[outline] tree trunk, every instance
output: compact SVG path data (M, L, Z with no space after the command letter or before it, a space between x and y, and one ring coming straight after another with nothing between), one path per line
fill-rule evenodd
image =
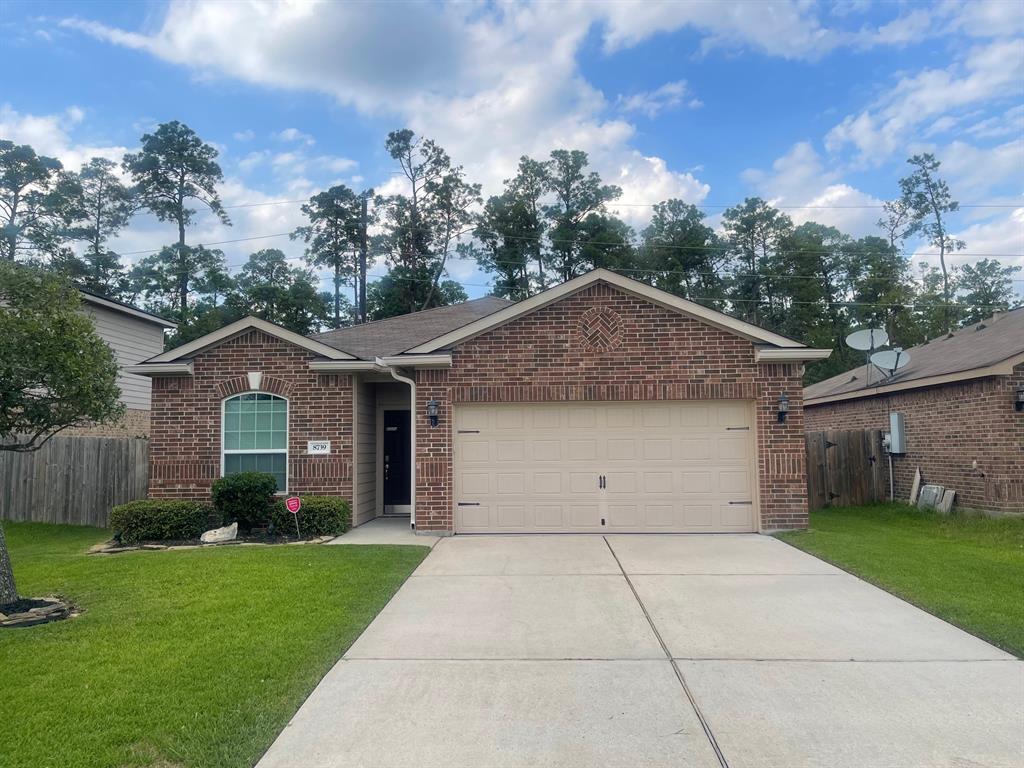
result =
M15 602L18 598L12 569L7 549L6 542L2 525L0 525L0 610L6 605Z
M359 291L357 309L358 323L367 323L366 291L368 238L368 201L364 193L361 206L360 243L358 277Z
M341 285L340 262L341 256L336 253L334 268L334 308L333 327L336 329L340 328L340 289Z

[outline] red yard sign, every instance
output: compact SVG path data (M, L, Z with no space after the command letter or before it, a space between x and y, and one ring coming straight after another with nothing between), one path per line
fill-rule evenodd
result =
M298 497L290 497L285 500L287 510L293 514L297 514L301 507L301 499Z

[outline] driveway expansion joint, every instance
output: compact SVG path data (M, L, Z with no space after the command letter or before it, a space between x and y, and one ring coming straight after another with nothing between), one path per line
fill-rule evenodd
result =
M708 740L722 768L729 768L728 763L718 744L709 724L704 716L672 655L630 578L623 567L608 538L604 536L604 541L641 609L652 631L662 648L668 661Z

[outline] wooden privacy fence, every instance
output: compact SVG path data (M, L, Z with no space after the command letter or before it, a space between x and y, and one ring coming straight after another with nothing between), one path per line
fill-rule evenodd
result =
M809 509L814 510L830 506L847 506L864 504L888 499L888 479L887 458L882 446L882 432L878 430L836 431L806 433L806 442Z
M0 519L107 527L111 506L146 497L148 490L148 440L144 438L126 438L58 436L51 439L38 451L27 453L0 451Z

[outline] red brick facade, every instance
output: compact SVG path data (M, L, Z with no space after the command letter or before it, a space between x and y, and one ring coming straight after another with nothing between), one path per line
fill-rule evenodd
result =
M808 431L872 429L889 430L889 411L904 413L907 433L907 455L893 457L895 491L898 498L908 498L915 469L920 468L925 482L938 484L957 490L957 506L1001 512L1024 513L1024 413L1015 412L1013 404L1017 387L1024 385L1024 366L1018 366L1013 376L998 376L807 407L805 412Z
M808 521L801 391L801 364L755 364L753 344L731 333L709 326L601 283L454 347L452 369L417 373L417 527L422 530L452 530L452 405L469 402L614 401L743 399L756 401L761 517L763 529L805 527ZM601 313L597 344L582 317L596 308L611 309L618 318L617 324ZM426 401L436 399L441 405L439 427L431 429L423 413ZM789 395L792 410L786 424L777 423L777 400L783 391Z
M212 482L221 474L221 402L230 395L249 390L247 376L248 372L263 372L260 391L281 395L289 399L289 492L352 496L352 381L349 375L316 374L307 365L314 355L254 329L194 357L192 376L154 376L150 437L150 496L208 499ZM308 440L331 440L331 455L306 456Z
M452 408L459 403L494 402L694 400L746 400L755 403L761 525L764 530L807 526L807 507L800 363L756 364L752 342L600 283L454 347L451 369L417 371L416 523L423 532L453 530ZM221 405L225 397L248 389L247 372L263 372L262 390L289 397L289 491L337 494L352 498L352 381L349 375L319 375L308 370L311 353L254 330L195 356L192 376L154 376L151 436L151 496L207 498L212 481L220 475ZM331 440L331 456L305 456L307 440ZM785 391L792 407L787 423L777 422L778 398ZM424 412L430 399L440 403L439 426L432 428Z

